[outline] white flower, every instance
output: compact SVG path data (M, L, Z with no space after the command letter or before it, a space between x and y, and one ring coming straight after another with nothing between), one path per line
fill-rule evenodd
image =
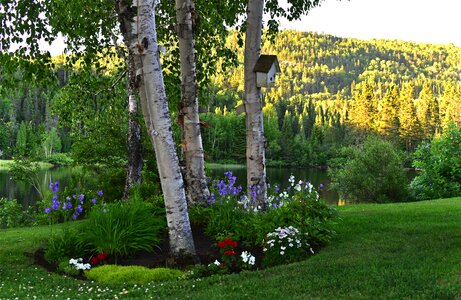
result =
M312 248L311 248L308 250L312 253L310 254L314 254L314 252Z
M284 246L279 247L282 249L280 250L285 250L287 248Z
M217 260L214 260L216 261L212 264L216 264L214 265L219 266L222 264Z
M301 187L299 184L295 186L294 189L297 191L301 191Z
M286 253L284 251L280 251L280 255L284 256L283 255Z
M250 256L248 262L249 265L254 265L255 263L255 257L254 256Z
M291 243L290 242L289 247L292 247L295 246Z
M88 264L77 263L76 265L76 269L79 270L86 270L91 268L91 265L87 263Z

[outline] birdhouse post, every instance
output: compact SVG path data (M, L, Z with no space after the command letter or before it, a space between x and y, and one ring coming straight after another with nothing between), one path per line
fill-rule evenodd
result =
M276 75L278 73L280 73L280 69L277 57L276 55L261 55L257 61L253 70L257 76L257 87L264 87L268 88L275 85Z

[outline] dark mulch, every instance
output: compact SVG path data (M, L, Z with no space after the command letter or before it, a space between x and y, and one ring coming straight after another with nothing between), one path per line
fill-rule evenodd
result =
M151 268L160 267L173 267L183 269L199 263L203 265L207 265L213 262L217 259L220 260L220 253L215 241L206 236L202 227L201 226L192 224L192 229L197 257L193 258L177 259L172 259L170 255L168 239L167 236L160 245L152 252L140 251L128 257L119 258L116 262L112 256L107 259L107 263L111 264L126 265L137 265ZM44 249L39 249L32 254L36 264L41 266L51 272L57 272L57 265L49 263L44 256ZM242 251L249 251L256 257L256 267L260 267L260 262L262 261L263 253L262 248L252 248L254 249L243 248L239 245L236 250L236 251L239 256Z

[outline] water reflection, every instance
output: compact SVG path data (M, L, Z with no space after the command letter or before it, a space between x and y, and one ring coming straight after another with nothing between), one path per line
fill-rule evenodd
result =
M298 180L309 181L318 189L321 183L325 187L320 191L321 197L329 203L334 204L338 204L338 195L327 188L330 182L326 170L308 168L267 168L267 176L269 184L278 184L281 188L285 188L289 186L288 179L292 173ZM0 170L0 197L15 199L25 207L33 205L40 199L39 195L32 185L24 182L15 182L11 177L6 170ZM54 168L40 171L39 175L40 187L44 190L48 189L50 182L59 181L61 188L65 187L69 181L72 174L75 173L75 169L69 168ZM231 170L237 179L236 185L246 186L246 168L242 165L220 165L207 168L207 175L212 178L224 178L224 172Z

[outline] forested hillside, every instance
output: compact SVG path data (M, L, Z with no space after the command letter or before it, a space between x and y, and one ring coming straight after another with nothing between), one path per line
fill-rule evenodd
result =
M341 146L360 143L366 135L375 133L395 142L402 150L413 151L418 144L442 132L449 122L461 123L461 48L451 45L420 44L400 41L377 40L365 41L322 34L291 31L281 31L272 42L269 37L264 38L263 54L277 54L281 68L275 88L263 90L267 156L270 163L305 165L323 165L336 155ZM126 102L124 73L112 68L111 72L58 72L60 80L55 86L43 86L23 81L19 70L16 74L17 89L4 92L0 98L0 158L10 158L14 156L49 157L56 153L73 151L83 159L91 157L98 161L97 156L85 154L109 148L111 153L100 153L105 160L113 155L124 159L126 130ZM235 114L235 109L241 102L243 95L243 51L238 46L237 34L232 32L226 44L238 53L239 65L218 73L202 91L200 101L207 112L202 114L205 155L208 161L229 161L245 162L245 133L244 116ZM178 101L176 94L170 91L169 99L174 103ZM177 104L171 104L173 114Z
M406 150L411 151L422 141L431 139L434 134L439 133L450 122L461 123L461 48L450 45L421 44L399 41L377 40L365 41L322 34L291 31L283 31L272 42L267 38L261 53L277 54L282 70L277 79L276 87L264 91L264 108L268 158L298 164L325 164L328 158L334 156L337 146L350 144L362 139L365 134L376 133L394 141ZM231 157L243 159L244 147L237 136L241 136L244 126L226 124L239 117L231 116L243 94L243 68L242 64L215 77L209 94L210 102L206 119L216 129L228 127L234 129L232 133L225 134L226 130L210 132L205 140L206 148L213 158ZM239 61L243 63L243 52L237 46L237 35L233 34L227 44L239 52Z

